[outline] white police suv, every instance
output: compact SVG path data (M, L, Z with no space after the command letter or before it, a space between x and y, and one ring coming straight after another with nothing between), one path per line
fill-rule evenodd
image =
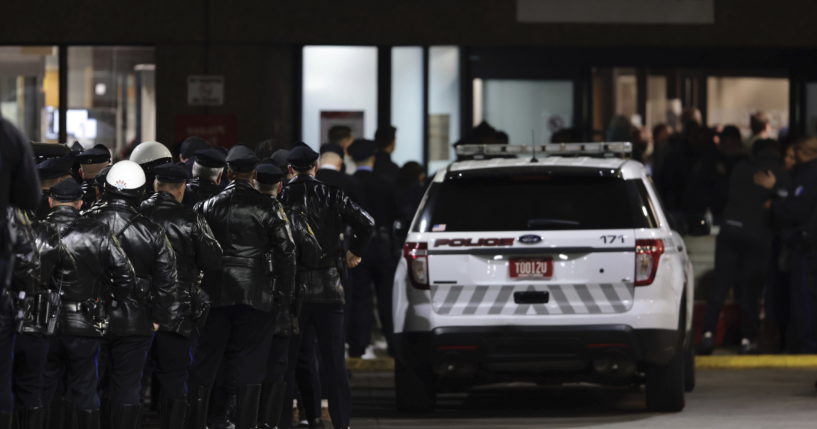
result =
M631 149L630 143L592 143L531 146L507 145L467 145L458 147L458 155L471 159L455 163L436 174L413 221L395 277L393 306L396 398L399 411L433 410L437 391L460 391L479 384L514 381L549 383L588 382L609 385L645 385L647 408L654 411L681 411L684 406L684 393L694 388L694 357L690 332L693 300L693 274L682 237L672 229L643 165L625 158Z

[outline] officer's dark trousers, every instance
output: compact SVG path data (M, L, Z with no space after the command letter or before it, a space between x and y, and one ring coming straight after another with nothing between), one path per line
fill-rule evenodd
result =
M729 290L735 288L736 295L739 299L742 337L754 341L758 338L759 326L759 302L764 282L767 278L770 243L741 234L729 229L723 229L719 234L716 240L715 263L715 280L710 291L706 306L703 330L711 332L715 331L720 313Z
M270 351L267 364L267 373L265 379L265 383L278 383L286 381L288 370L288 366L290 351L290 347L291 337L276 337L272 338ZM291 411L291 402L284 401L284 403L276 404L284 409L285 403Z
M158 331L154 339L153 350L156 360L155 374L159 382L162 401L185 398L187 394L187 385L188 371L192 361L191 348L191 339L172 332Z
M817 353L817 314L814 313L817 309L817 256L804 252L794 252L792 256L791 286L790 290L791 310L787 336L787 347L791 353Z
M0 292L0 412L11 413L14 409L14 400L12 392L12 380L15 337L15 330L14 315L11 301L6 293Z
M349 354L353 357L358 357L364 353L367 346L371 344L373 293L377 298L377 310L384 336L390 346L393 329L392 304L392 294L394 275L396 265L390 247L390 241L377 236L371 241L361 264L350 271L350 280L351 288L346 306L347 341L349 345Z
M224 364L225 380L231 387L244 385L261 384L266 374L266 365L273 332L274 320L271 313L258 310L246 305L236 305L213 308L210 312L199 339L190 373L189 385L193 387L200 386L212 387L219 372L220 365Z
M43 335L30 333L18 334L15 346L13 389L17 407L21 409L30 409L43 407L43 375L46 368L49 345L49 338Z
M287 372L286 376L289 400L286 401L280 422L282 428L291 428L292 412L292 400L297 396L299 404L305 415L301 416L301 420L313 420L320 417L321 407L321 383L318 373L318 361L317 342L314 325L305 326L301 325L300 335L290 338Z
M48 404L53 400L55 395L62 394L57 388L62 385L62 380L65 380L66 390L65 399L81 410L96 410L100 408L100 402L97 390L99 380L98 371L98 366L101 338L64 335L58 335L50 338L46 370L43 379L43 401Z
M153 338L152 336L126 336L105 338L103 345L107 350L108 361L107 366L107 399L112 406L121 405L137 405L141 403L140 395L142 375Z
M305 303L303 306L300 321L301 330L314 329L318 346L319 366L322 382L321 389L324 397L328 399L330 415L335 428L345 428L349 425L351 409L351 396L346 368L343 325L344 309L343 304L325 304ZM291 372L295 369L290 367Z

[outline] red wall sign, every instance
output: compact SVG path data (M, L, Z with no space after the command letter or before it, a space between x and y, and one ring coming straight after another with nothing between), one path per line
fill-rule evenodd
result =
M235 145L237 140L236 119L234 115L177 115L175 123L175 141L180 142L190 136L199 136L206 140L213 145L229 148Z

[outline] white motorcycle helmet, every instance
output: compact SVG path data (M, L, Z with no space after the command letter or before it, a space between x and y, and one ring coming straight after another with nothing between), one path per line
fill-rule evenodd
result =
M169 149L164 145L155 141L147 141L141 143L134 148L129 158L129 160L134 162L140 165L144 165L152 163L158 164L172 161L172 155Z
M135 162L127 160L123 160L118 162L111 167L106 176L106 183L109 188L127 194L140 191L146 182L146 177L142 168Z

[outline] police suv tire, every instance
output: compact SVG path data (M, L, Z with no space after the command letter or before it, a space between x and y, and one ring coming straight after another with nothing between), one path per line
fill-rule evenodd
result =
M696 374L695 363L696 355L692 340L689 341L687 346L685 348L685 359L684 376L685 392L693 392L696 385Z
M647 368L646 377L646 404L648 410L658 412L681 412L685 405L684 393L686 389L685 376L686 356L687 352L685 347L678 347L669 362L663 365L652 365Z
M433 411L436 405L436 394L433 383L433 377L429 367L427 371L416 371L401 363L399 359L395 359L395 393L396 407L399 412L429 412Z

